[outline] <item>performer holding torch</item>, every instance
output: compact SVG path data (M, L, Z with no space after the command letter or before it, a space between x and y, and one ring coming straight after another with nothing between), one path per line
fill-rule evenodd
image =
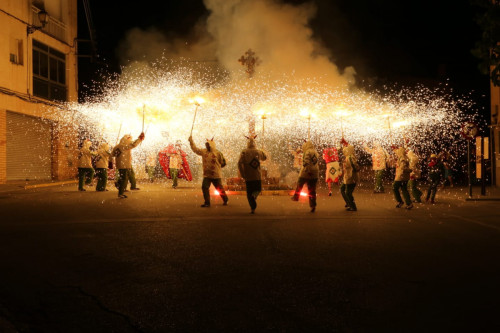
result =
M128 183L130 175L132 172L132 157L131 150L138 146L145 138L145 134L141 133L136 141L132 141L132 136L127 134L123 136L118 145L113 148L112 152L112 156L116 157L116 163L119 174L118 187L119 191L118 196L120 198L128 198L124 193Z
M219 193L223 201L223 205L226 206L228 201L228 197L225 192L222 183L222 175L221 168L226 167L226 161L222 153L216 149L215 142L211 139L206 141L204 149L201 149L196 146L193 139L191 135L188 140L189 140L191 148L195 154L202 156L203 175L202 190L204 198L204 202L200 207L210 207L210 199L209 188L212 183Z
M304 185L307 184L309 195L309 203L311 210L311 212L315 212L316 206L316 187L319 175L319 171L318 162L319 161L318 154L312 142L307 140L302 146L303 154L303 164L299 176L296 189L291 199L294 201L298 201L301 192Z

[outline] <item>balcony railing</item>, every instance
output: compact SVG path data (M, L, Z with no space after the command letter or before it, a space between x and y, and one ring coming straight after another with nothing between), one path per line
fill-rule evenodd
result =
M49 20L45 27L41 29L44 32L58 40L68 44L67 35L67 29L66 24L54 18L49 15ZM41 26L41 22L39 21L38 12L41 10L36 7L32 5L32 18L31 20L33 25L37 26Z

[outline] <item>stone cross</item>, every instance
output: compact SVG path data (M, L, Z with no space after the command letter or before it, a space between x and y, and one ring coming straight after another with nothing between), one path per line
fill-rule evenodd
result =
M260 60L259 58L255 56L255 52L254 52L250 49L245 52L245 54L241 56L239 60L237 61L241 63L241 65L246 66L246 73L250 76L248 77L252 77L255 72L255 67L259 65L261 61Z

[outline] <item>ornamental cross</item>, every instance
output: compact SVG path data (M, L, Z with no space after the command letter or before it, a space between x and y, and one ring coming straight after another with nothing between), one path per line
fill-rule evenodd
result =
M248 77L252 77L255 72L255 67L259 65L261 62L259 58L255 56L255 52L253 52L250 48L249 50L245 52L245 54L241 56L239 60L237 61L241 63L241 65L246 66L246 73L250 76Z

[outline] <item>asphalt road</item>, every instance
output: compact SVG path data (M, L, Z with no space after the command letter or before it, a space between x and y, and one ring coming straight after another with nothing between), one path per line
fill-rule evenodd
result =
M0 331L11 332L263 332L444 332L500 332L500 205L499 201L467 202L463 200L466 190L461 188L438 192L436 205L419 204L413 210L397 209L390 193L373 195L367 188L354 191L359 211L347 212L338 192L331 197L320 191L317 211L310 214L305 197L297 203L284 196L263 196L258 199L257 214L250 215L245 196L231 195L228 207L222 206L221 198L215 198L211 208L199 208L202 201L201 191L196 187L181 187L176 190L161 184L141 184L141 190L130 194L129 199L118 199L116 189L104 193L76 191L76 185L0 192Z

